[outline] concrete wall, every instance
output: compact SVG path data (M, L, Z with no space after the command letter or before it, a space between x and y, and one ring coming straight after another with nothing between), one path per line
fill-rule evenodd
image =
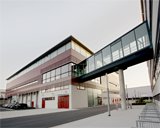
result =
M58 97L56 95L55 100L46 100L45 103L45 108L57 109L58 107Z
M72 108L79 108L88 107L88 101L87 90L78 90L76 86L72 85L74 86L71 86L72 93L71 96L72 96L71 100Z
M49 92L43 92L45 93L39 92L39 99L38 104L39 108L42 108L42 98L53 97L55 97L55 100L46 100L45 103L45 108L49 108L56 109L58 108L58 96L69 95L69 99L71 96L71 89L70 91L71 86L70 84L68 89L60 90ZM69 109L71 105L70 99L69 100Z

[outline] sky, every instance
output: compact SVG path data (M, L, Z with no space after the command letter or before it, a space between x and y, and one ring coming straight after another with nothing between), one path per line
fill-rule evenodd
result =
M89 48L94 52L99 50L142 22L140 3L140 0L0 0L0 88L5 88L6 83L5 79L36 58L46 51L60 42L69 36L72 35ZM128 87L133 87L149 85L148 69L146 63L144 63L131 67L130 67L124 71L125 78L125 82Z

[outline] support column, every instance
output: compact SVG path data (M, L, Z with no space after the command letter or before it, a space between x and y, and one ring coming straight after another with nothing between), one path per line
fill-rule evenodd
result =
M126 99L125 86L124 77L123 70L121 69L119 69L119 77L120 91L121 105L122 110L126 110L127 108L126 103Z
M110 105L110 101L109 88L108 76L107 72L105 76L106 77L106 81L107 89L107 96L108 108L108 116L111 116Z
M30 94L30 106L33 107L35 106L32 106L32 91Z

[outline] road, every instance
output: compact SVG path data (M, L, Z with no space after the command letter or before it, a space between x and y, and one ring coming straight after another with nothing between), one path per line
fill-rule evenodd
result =
M31 127L46 128L55 126L70 122L78 120L92 116L106 112L107 112L107 106L98 106L100 107L95 107L87 108L71 111L60 112L54 113L45 114L37 115L27 116L11 118L3 119L0 120L1 128L8 127L16 127L14 128L21 127ZM115 106L111 106L111 110L115 109ZM108 116L107 114L106 116Z

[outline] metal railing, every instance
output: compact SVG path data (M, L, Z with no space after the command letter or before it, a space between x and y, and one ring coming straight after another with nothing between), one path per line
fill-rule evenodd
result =
M144 108L140 114L139 116L139 120L136 121L136 128L160 128L160 112L158 108L155 104L151 103L150 104L146 104Z

